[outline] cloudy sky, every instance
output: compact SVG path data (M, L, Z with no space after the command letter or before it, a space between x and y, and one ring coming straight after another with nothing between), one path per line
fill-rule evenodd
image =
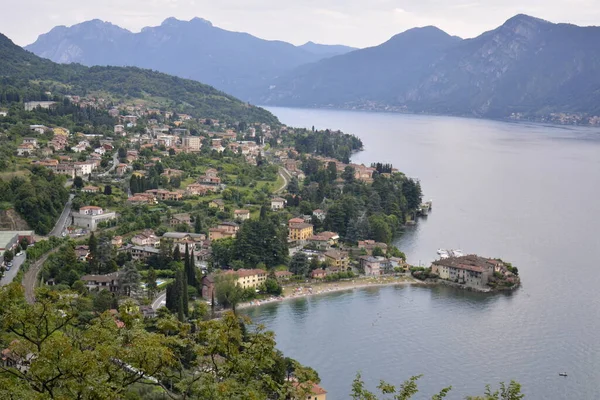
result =
M472 37L498 26L515 14L524 13L555 22L568 22L580 25L600 25L600 0L95 0L91 1L73 0L0 0L0 31L20 45L30 44L42 33L46 32L56 25L71 25L97 17L133 31L139 31L142 27L160 24L165 18L173 16L180 19L188 20L195 16L210 20L215 25L229 30L244 31L265 39L280 39L296 44L301 44L309 40L321 43L340 44L362 47L379 44L395 34L416 26L435 25L449 33L463 37Z

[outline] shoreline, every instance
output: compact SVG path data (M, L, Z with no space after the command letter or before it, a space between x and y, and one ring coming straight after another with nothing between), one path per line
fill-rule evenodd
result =
M238 310L261 306L267 304L287 301L300 298L310 297L345 291L375 287L381 287L403 285L411 285L430 286L434 283L420 281L410 276L404 276L382 277L365 277L333 282L307 282L285 285L282 296L242 303L235 308Z

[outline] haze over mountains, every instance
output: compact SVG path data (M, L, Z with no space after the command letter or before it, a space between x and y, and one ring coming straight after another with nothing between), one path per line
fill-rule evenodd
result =
M135 34L108 23L91 21L68 28L57 27L26 48L39 55L60 62L78 62L88 65L136 65L202 81L254 103L271 105L349 108L433 113L501 118L517 115L529 118L536 118L559 112L600 115L600 28L552 23L525 15L517 15L499 27L472 39L453 37L435 27L414 28L399 34L379 46L357 50L341 46L325 46L308 43L299 47L283 42L263 40L247 34L225 31L197 18L189 22L167 19L161 26L148 28Z
M195 79L241 98L248 99L260 88L267 86L277 76L298 66L352 50L344 46L328 46L309 43L298 47L285 42L264 40L245 33L232 32L214 26L208 21L198 18L186 22L169 17L160 26L143 28L140 33L133 33L110 23L97 20L89 21L69 27L59 26L40 36L36 42L25 48L35 54L59 63L79 63L89 66L98 65L135 66L153 69L185 78Z

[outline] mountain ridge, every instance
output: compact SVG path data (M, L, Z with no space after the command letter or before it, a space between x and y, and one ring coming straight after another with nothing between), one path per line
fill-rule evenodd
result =
M36 41L24 48L40 56L61 63L79 63L87 66L100 65L134 66L156 70L181 77L200 81L247 100L251 99L256 90L283 73L294 68L332 55L324 52L328 47L331 53L338 54L345 49L319 45L320 53L282 41L262 39L247 33L229 31L215 26L209 21L196 17L188 21L170 17L157 26L148 26L134 33L107 22L94 20L55 30L39 36ZM185 62L181 61L182 54L186 55Z

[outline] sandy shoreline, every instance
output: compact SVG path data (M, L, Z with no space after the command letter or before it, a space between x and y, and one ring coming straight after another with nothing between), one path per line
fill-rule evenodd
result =
M285 285L282 297L276 297L239 304L235 309L240 309L254 307L258 307L262 305L300 298L320 295L337 292L373 287L378 287L400 285L429 285L427 283L417 280L409 276L397 276L387 277L364 277L341 281L333 282L321 282L297 283Z

